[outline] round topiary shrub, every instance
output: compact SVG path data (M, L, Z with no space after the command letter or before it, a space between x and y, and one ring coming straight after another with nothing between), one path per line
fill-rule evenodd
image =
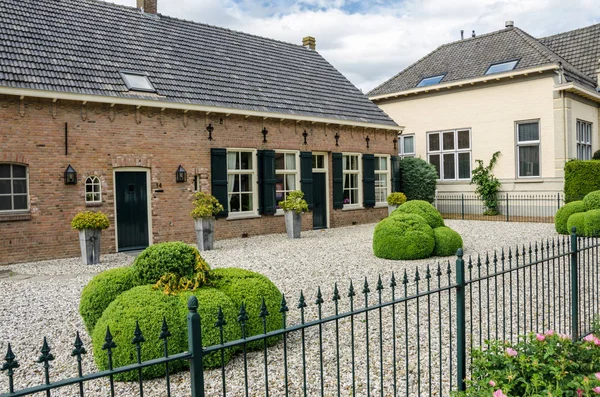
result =
M401 183L402 190L405 194L408 200L423 200L432 203L434 200L436 187L438 176L437 172L434 166L422 159L418 158L404 158L399 163Z
M600 190L596 190L589 193L585 195L584 199L583 197L583 202L585 206L585 210L587 211L596 209L600 209Z
M596 150L593 155L592 159L595 160L600 160L600 150Z
M373 239L373 250L376 257L387 259L401 260L418 259L425 258L431 256L435 245L433 229L428 224L423 217L414 214L399 212L395 210L392 216L386 218L379 222L375 228Z
M591 210L584 213L584 235L588 237L595 237L600 236L600 209L594 209L596 210Z
M570 234L570 230L567 226L567 223L570 216L577 213L585 212L585 206L583 201L574 201L564 205L556 212L555 217L555 227L556 231L560 234Z
M238 268L221 268L210 271L210 284L221 291L228 295L238 310L238 313L243 302L248 316L248 321L246 324L246 337L264 333L263 322L259 315L263 297L269 314L266 318L266 322L267 332L280 329L282 326L282 318L279 312L282 296L276 285L266 277L258 273ZM248 349L263 348L263 343L261 340L247 344ZM268 339L269 345L280 339L274 337Z
M126 267L107 270L96 275L83 289L79 307L79 311L89 334L91 334L98 320L104 311L117 296L137 285L135 281L135 273L132 267Z
M459 233L448 227L444 226L433 229L435 244L433 252L433 256L447 256L456 255L458 249L463 247L463 242L461 237Z
M161 291L153 290L150 285L135 287L119 296L107 307L92 333L92 339L95 362L100 370L108 370L108 360L107 351L102 349L105 342L107 326L109 327L116 347L112 350L113 368L119 367L137 362L136 346L132 342L137 321L145 339L141 351L142 361L164 357L164 345L162 340L158 338L161 332L163 317L166 319L171 335L168 340L169 355L188 351L187 330L187 299L191 293L187 292L177 296L166 295ZM227 323L224 329L224 336L228 341L239 338L236 307L226 294L213 288L202 288L192 293L198 297L199 303L198 313L205 320L202 324L202 338L204 347L220 343L219 333L214 324L216 320L219 306L223 310ZM146 379L164 376L164 365L145 367L142 371L142 376ZM204 364L208 368L220 365L220 351L206 357ZM137 380L138 375L137 371L126 372L115 376L115 380L128 381ZM170 362L170 371L176 372L189 366L186 361ZM229 349L226 353L226 361L234 353Z
M585 235L585 223L584 221L585 217L585 213L583 212L579 212L581 213L576 213L571 215L568 219L567 224L567 229L570 235L570 233L573 227L577 228L576 229L576 235L581 236Z
M442 217L435 207L428 202L421 200L412 200L408 201L397 208L391 215L399 213L404 213L415 214L420 216L424 218L431 228L435 228L439 227L444 226L444 222Z
M197 248L182 242L167 242L153 245L145 249L134 261L133 265L139 285L156 283L163 275L170 273L180 277L191 277L199 271L208 272L210 269L208 265L202 258Z

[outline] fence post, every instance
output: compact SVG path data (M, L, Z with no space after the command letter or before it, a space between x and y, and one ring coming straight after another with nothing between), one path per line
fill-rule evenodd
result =
M507 192L506 195L506 221L509 222L509 196Z
M456 270L456 281L457 323L457 383L459 391L466 391L466 386L465 380L466 378L466 326L465 303L465 277L464 268L463 251L460 247L457 251Z
M197 311L198 307L198 301L196 297L192 295L188 300L188 308L189 312L187 316L188 340L188 352L193 356L190 360L191 392L191 397L204 397L205 393L204 392L203 355L202 344L201 321L200 316Z
M465 218L465 208L464 197L464 193L462 193L461 196L461 219L464 220Z
M571 284L571 318L572 340L575 341L579 339L579 301L578 278L578 249L576 227L572 227L571 232L571 258L570 262Z
M561 192L557 193L557 209L558 211L561 207L560 193Z

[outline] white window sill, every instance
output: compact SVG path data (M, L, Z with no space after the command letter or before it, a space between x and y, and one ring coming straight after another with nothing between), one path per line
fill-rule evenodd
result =
M229 213L228 217L225 219L228 221L248 219L260 218L262 216L255 213Z
M517 179L516 178L515 183L542 183L543 181L544 180L540 177L519 177L519 179Z
M358 204L348 205L346 203L342 209L342 211L346 211L361 210L365 208Z
M388 206L387 202L383 202L381 203L376 203L374 207L375 208L387 208Z

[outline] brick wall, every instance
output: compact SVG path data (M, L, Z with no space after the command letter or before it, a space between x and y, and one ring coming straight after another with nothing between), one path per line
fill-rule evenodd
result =
M45 99L0 96L0 162L15 162L29 165L30 213L15 215L0 215L0 264L79 256L78 233L70 228L70 221L77 212L88 209L104 211L109 217L112 226L102 234L102 249L104 253L115 252L114 170L123 167L140 167L150 171L152 187L149 203L151 207L151 239L154 243L177 240L191 243L195 241L193 221L189 215L194 187L194 174L200 174L202 190L210 191L210 148L243 148L295 150L328 152L329 207L330 225L334 227L378 221L387 214L386 209L373 209L346 211L332 209L331 152L348 152L394 154L393 139L396 133L329 125L261 118L171 110L126 106L62 101L53 102ZM262 216L254 219L218 220L216 226L216 239L285 232L283 216ZM102 204L89 208L85 202L85 178L90 175L99 176L102 186ZM69 163L78 173L78 185L65 185L63 173ZM180 164L188 171L188 182L175 183L175 171ZM312 230L312 215L303 215L303 230ZM214 126L213 141L208 141L206 127L210 123ZM68 126L68 154L65 154L65 122ZM268 128L267 143L263 143L262 127ZM307 145L303 145L303 130L308 132ZM335 132L340 134L339 147L335 147ZM370 136L370 149L366 149L365 138Z

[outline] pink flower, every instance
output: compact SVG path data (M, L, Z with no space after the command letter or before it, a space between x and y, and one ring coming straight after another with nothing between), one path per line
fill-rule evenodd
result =
M600 372L596 373L595 375L598 381L599 379L600 381Z
M578 397L582 397L583 395L583 391L582 389L578 389L577 391L577 395Z
M561 334L559 335L561 339L570 340L571 338L571 336L567 334Z
M600 394L600 387L598 386L592 389L592 392L593 390L596 394Z
M506 350L506 354L512 357L514 357L518 355L517 351L511 348L507 348Z
M600 346L600 339L596 337L595 336L593 341L596 346Z
M492 396L495 397L509 397L507 396L503 393L501 389L499 389L495 391Z
M593 342L595 337L593 336L595 335L590 334L583 338L584 341L589 342Z
M496 384L493 380L490 380L489 383L489 385L493 387L497 385Z
M545 335L549 336L553 336L555 332L554 331L550 329L551 330L547 330L545 333Z
M536 334L536 336L537 340L541 342L545 340L545 336L542 334L538 334L540 333Z

